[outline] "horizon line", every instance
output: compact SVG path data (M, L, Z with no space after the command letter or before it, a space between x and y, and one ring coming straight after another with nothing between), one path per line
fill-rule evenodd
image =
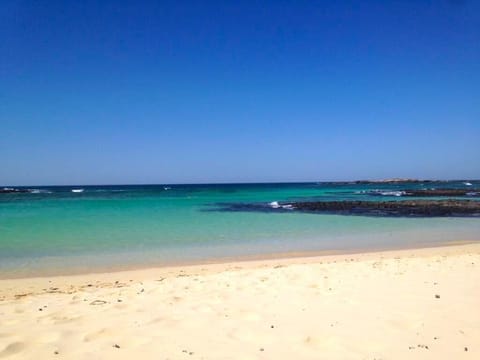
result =
M15 187L27 188L30 187L75 187L86 186L84 187L93 186L173 186L196 185L244 185L267 184L300 184L323 183L347 183L370 182L374 183L403 182L445 182L468 181L480 181L480 179L426 179L404 178L388 178L384 179L368 179L346 180L326 180L304 181L273 181L245 182L202 182L194 183L196 182L174 183L131 183L129 184L125 183L109 184L105 183L93 184L56 184L40 185L36 184L22 185L1 185L2 188Z

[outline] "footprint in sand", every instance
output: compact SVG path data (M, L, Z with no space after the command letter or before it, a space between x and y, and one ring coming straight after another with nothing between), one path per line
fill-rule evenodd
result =
M78 295L76 295L72 297L70 302L68 303L72 305L80 303L83 301L83 297Z
M23 342L15 342L8 344L0 353L0 358L9 356L15 354L16 354L24 350L26 346L25 345Z

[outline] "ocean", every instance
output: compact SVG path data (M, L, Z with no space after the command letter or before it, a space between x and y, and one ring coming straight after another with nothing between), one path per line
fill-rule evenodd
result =
M246 258L264 257L293 253L352 251L427 246L457 241L480 241L480 218L458 217L375 217L369 216L302 213L293 211L229 211L225 204L264 204L266 209L276 210L282 202L311 200L316 201L349 200L401 200L404 189L455 188L480 188L480 181L452 181L448 182L382 183L301 183L247 184L84 186L55 186L16 188L26 192L0 194L0 277L12 277L98 271ZM471 196L471 200L480 200L479 196Z

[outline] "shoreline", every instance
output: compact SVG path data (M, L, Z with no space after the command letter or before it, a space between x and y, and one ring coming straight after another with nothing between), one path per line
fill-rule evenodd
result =
M363 260L380 259L388 259L409 256L433 256L446 252L453 253L460 253L480 249L480 242L472 240L460 240L437 244L402 247L349 250L334 250L278 253L266 255L256 255L237 258L224 258L216 260L180 263L152 266L147 265L143 267L137 266L94 271L73 273L41 274L37 276L29 276L4 278L0 276L0 301L4 285L26 282L26 284L58 281L65 283L71 280L75 283L88 282L103 280L108 282L108 279L126 276L137 280L153 278L152 274L161 274L184 273L199 271L210 274L230 269L252 269L273 266L281 266L335 262L356 257Z
M35 270L37 276L30 273L24 274L14 274L10 271L0 271L0 281L7 280L59 277L90 275L109 274L150 270L171 269L200 266L223 265L239 263L244 263L281 260L317 258L332 256L342 256L367 254L386 253L394 251L402 251L448 247L475 244L480 244L480 240L455 240L449 241L402 245L396 246L355 248L347 249L312 250L265 253L249 255L212 257L206 259L186 261L156 262L149 261L148 263L127 265L125 264L119 264L103 266L96 266L87 270L85 267L64 268L59 271L46 268Z
M480 355L480 242L435 247L302 257L295 257L170 267L76 275L0 280L0 358L24 359L61 357L71 359L102 358L129 359L137 355L147 359L167 358L172 359L315 359L320 354L327 359L376 358L401 359L477 359Z

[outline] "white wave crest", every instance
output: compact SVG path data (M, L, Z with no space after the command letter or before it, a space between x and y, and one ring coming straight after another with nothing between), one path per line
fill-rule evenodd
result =
M271 202L269 203L270 207L274 208L275 209L280 207L279 203L276 201Z
M50 194L53 192L43 189L28 189L29 193L34 194Z
M399 197L400 196L404 196L406 194L405 191L384 191L379 193L381 194L379 195L386 196L395 196Z
M389 196L396 196L398 197L406 195L406 193L405 191L385 190L377 189L373 189L375 190L369 190L355 191L356 194L368 194L372 195Z
M282 208L283 209L292 210L294 209L293 205L289 204L282 205L277 202L279 201L272 201L274 202L270 202L269 205L271 208L276 209Z

